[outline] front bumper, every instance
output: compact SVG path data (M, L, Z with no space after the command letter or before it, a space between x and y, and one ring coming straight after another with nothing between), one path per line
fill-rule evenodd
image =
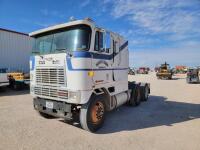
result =
M48 114L52 116L58 117L66 119L72 119L71 104L69 104L65 102L59 101L55 101L47 99L38 98L34 98L33 101L34 108L38 111L41 112ZM47 102L51 102L53 104L53 108L47 108L46 105Z
M35 98L48 99L54 101L59 101L66 102L72 104L83 104L87 103L90 98L93 91L94 90L79 90L73 91L66 88L68 87L57 87L49 86L37 85L31 84L30 87L30 91L31 95Z

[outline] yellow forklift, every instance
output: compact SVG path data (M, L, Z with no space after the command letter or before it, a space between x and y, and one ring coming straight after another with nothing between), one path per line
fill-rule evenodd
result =
M167 64L166 61L163 65L162 63L161 66L159 68L157 73L156 74L157 78L160 79L172 79L172 74L173 74L170 68L169 64Z
M29 73L17 72L10 72L12 73L8 73L9 86L15 90L20 90L29 85L30 83L30 75Z

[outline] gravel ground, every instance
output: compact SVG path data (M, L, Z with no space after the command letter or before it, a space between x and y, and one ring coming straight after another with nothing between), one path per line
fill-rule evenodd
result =
M10 90L0 92L0 150L18 150L25 149L30 150L32 149L37 150L41 149L44 150L48 149L68 150L73 149L77 150L81 149L102 150L124 150L128 149L133 150L167 150L171 149L176 150L200 150L200 84L187 84L183 75L176 75L173 80L157 80L154 73L149 74L151 75L141 75L129 76L129 80L143 81L151 83L151 95L148 101L143 103L138 107L133 107L123 106L112 112L108 113L104 126L95 134L80 129L79 124L67 124L61 119L45 119L39 116L32 106L32 98L29 94L28 90L15 92Z

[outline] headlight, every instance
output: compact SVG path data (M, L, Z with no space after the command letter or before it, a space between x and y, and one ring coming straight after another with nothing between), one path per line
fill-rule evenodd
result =
M81 95L80 91L75 91L77 92L72 91L68 91L68 99L71 100L80 101Z

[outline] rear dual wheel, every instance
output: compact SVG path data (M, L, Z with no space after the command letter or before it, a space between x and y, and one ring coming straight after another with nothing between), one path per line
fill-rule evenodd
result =
M101 128L104 122L105 118L106 111L105 104L103 97L104 96L98 95L100 96L93 95L90 100L87 104L82 105L80 113L80 123L83 129L88 130L86 131L94 132Z
M144 85L146 86L142 86L141 89L141 100L143 101L147 101L149 96L149 89L148 85Z
M140 104L141 100L141 93L139 85L136 85L134 89L132 89L130 98L129 103L130 106L138 106Z

